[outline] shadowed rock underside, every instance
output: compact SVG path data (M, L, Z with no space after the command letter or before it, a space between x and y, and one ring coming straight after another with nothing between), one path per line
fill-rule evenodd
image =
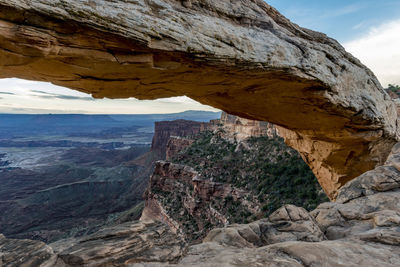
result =
M76 0L67 1L55 0L0 0L0 78L16 77L34 80L47 81L91 94L95 97L151 99L184 95L241 117L271 122L283 127L280 131L287 143L299 151L316 175L327 194L334 200L338 189L350 180L382 163L398 138L396 108L371 71L349 54L334 40L320 33L302 28L292 23L263 1L259 0L225 0L221 1L199 0L182 1L168 0L130 1L90 0L86 1Z

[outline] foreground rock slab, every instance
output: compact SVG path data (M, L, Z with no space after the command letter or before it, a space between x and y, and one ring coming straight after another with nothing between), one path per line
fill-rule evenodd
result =
M90 266L128 266L135 263L142 262L149 262L170 263L177 262L182 255L185 248L185 243L178 237L171 232L167 226L159 223L149 222L132 222L119 225L114 227L104 228L94 234L80 238L73 238L58 241L49 245L39 241L8 239L0 234L0 266L49 267Z
M190 248L187 256L177 266L249 266L253 267L260 266L327 266L334 267L338 266L342 267L357 266L385 266L396 267L400 261L399 248L395 247L357 241L326 241L317 243L291 242L281 243L256 249L228 247L219 245L215 243L205 243Z
M57 256L53 252L52 248L40 241L28 240L24 240L8 239L0 234L0 266L14 267L25 266L53 266L57 260Z
M0 0L0 78L13 77L52 82L56 84L89 93L96 97L153 99L165 97L186 95L196 100L245 118L271 122L284 127L279 131L286 139L287 143L299 151L313 170L327 194L334 200L338 189L350 180L384 162L391 148L398 139L396 107L385 92L372 72L346 51L339 43L323 34L302 28L292 23L262 0L232 1L191 0L187 1L153 0L146 1L76 0L65 1L59 0Z
M159 262L175 262L181 257L185 246L184 242L171 232L167 226L156 223L149 222L143 223L136 222L134 223L127 223L113 227L103 229L89 236L83 238L63 240L57 242L50 245L61 260L68 266L127 266L133 263L154 261Z
M0 234L0 262L5 266L62 266L176 266L287 266L346 267L350 266L381 267L397 267L400 263L400 180L400 144L396 144L385 165L358 177L341 189L336 203L324 203L310 213L301 208L290 205L282 207L265 219L242 225L233 225L212 230L200 244L189 246L165 224L153 222L135 222L107 228L86 237L64 240L48 245L38 241L8 239Z

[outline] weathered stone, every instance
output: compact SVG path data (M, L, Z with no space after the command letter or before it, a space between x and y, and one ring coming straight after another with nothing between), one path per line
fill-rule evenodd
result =
M204 0L178 1L156 0L143 1L77 0L66 1L56 0L0 0L0 77L16 77L50 82L89 93L96 97L153 99L163 97L186 95L196 100L245 118L268 121L284 127L280 131L288 143L299 151L313 170L327 194L333 199L338 189L350 180L384 162L391 147L398 140L396 107L370 70L348 53L334 40L322 34L299 27L285 18L262 0L236 1L227 0L217 1Z
M149 222L130 222L113 227L105 228L91 235L80 238L75 238L58 241L50 245L58 255L59 258L68 266L127 266L134 263L141 262L149 262L153 261L160 262L175 262L180 258L185 248L185 243L170 231L167 226L159 223Z
M325 233L328 239L339 239L349 237L358 238L362 240L373 242L379 242L392 245L400 245L399 235L400 219L400 172L392 165L396 160L400 153L398 144L393 149L391 154L385 165L377 168L362 175L348 183L339 191L338 198L336 203L325 203L321 205L311 213L315 218L319 226Z
M391 152L384 166L378 167L370 171L365 173L353 180L346 184L339 192L337 199L337 203L345 203L353 199L363 196L371 195L377 192L383 192L392 190L400 188L400 142L393 147Z
M239 248L223 246L212 242L208 242L198 245L190 247L188 253L180 262L177 266L248 266L252 267L263 266L285 266L289 267L296 266L336 267L379 266L396 267L400 261L400 256L398 247L365 242L354 240L341 240L339 241L325 241L316 243L298 242L286 242L258 248Z
M0 235L0 254L3 265L20 266L14 263L15 258L27 262L26 266L36 266L42 262L52 267L81 265L92 266L208 266L317 266L326 267L371 266L398 267L400 260L400 192L398 188L388 187L383 190L376 190L388 177L385 173L380 176L380 171L385 172L385 168L379 167L374 171L375 177L370 174L358 177L342 190L349 192L363 190L369 194L353 195L341 203L325 203L309 214L303 209L291 205L287 205L278 210L268 218L245 225L231 225L227 227L212 230L200 245L186 246L182 239L167 229L165 225L151 222L132 223L104 229L88 237L60 241L51 245L54 250L42 243L37 241L7 239ZM179 174L191 181L195 172L189 168L175 166L175 173L165 162L157 171L163 178L172 179ZM397 157L399 145L394 147L391 156ZM389 159L385 167L391 167ZM338 196L346 196L341 191Z
M239 201L245 205L255 213L260 212L260 208L250 201L244 200L248 193L236 188L229 184L218 183L201 179L199 173L192 168L184 165L175 164L163 161L158 161L155 166L155 170L150 179L148 188L145 193L145 206L140 220L144 221L151 220L160 221L168 224L173 232L185 237L189 242L194 241L200 241L208 232L210 227L213 225L223 226L229 223L227 216L224 212L212 207L213 201L218 202L229 196L235 201Z
M182 137L175 136L171 136L167 144L166 155L166 159L167 161L173 159L177 154L178 156L179 152L183 150L193 144L195 140L193 139Z
M166 159L166 155L167 145L169 140L171 136L176 136L180 137L191 136L195 135L202 131L206 130L208 126L208 123L194 121L184 120L177 120L173 121L167 121L155 122L154 137L153 135L151 150L160 154L161 159Z
M241 225L230 225L224 228L218 228L211 231L203 241L204 242L215 242L222 245L226 245L236 247L259 247L272 244L289 241L298 241L317 242L325 239L324 235L308 212L302 208L291 205L286 205L269 216L269 218L257 221L249 224Z
M57 260L57 256L53 252L52 248L48 246L44 243L40 241L28 240L7 239L2 235L0 233L0 266L14 267L27 266L25 267L42 266L53 266ZM58 265L61 267L64 265Z
M220 120L211 121L210 129L219 129L220 135L225 139L230 141L234 141L236 140L240 142L250 137L268 136L272 138L278 135L276 127L272 124L267 122L245 119L237 116L231 115L225 112L222 112Z

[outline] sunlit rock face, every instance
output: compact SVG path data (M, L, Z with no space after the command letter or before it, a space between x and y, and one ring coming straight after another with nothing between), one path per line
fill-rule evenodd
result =
M344 50L340 44L323 34L302 28L289 21L262 0L237 1L227 0L216 1L204 0L177 1L167 0L132 1L88 0L63 1L59 0L0 0L0 77L16 77L34 80L47 81L91 94L95 97L154 99L164 97L186 95L200 102L245 118L266 121L282 126L279 133L286 138L287 143L299 151L316 175L327 194L334 200L338 189L350 180L384 162L392 146L398 138L396 108L372 72Z
M276 128L273 124L266 122L246 119L236 116L225 113L227 112L222 112L220 120L215 120L211 121L211 128L215 130L220 129L222 130L220 134L224 138L231 141L237 140L239 142L251 137L267 136L271 138L279 136Z

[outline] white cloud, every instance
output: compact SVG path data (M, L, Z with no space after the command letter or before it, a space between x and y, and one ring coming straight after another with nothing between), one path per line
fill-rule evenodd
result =
M372 28L366 35L344 44L347 51L348 51L358 58L374 72L382 84L386 87L389 83L396 84L400 84L400 19L385 23L384 23L377 27Z
M0 113L94 113L127 114L166 113L174 113L189 110L198 110L219 111L209 106L203 105L187 97L177 97L154 100L138 100L134 98L124 99L94 99L86 94L50 84L42 82L30 81L12 78L13 79L0 79Z

